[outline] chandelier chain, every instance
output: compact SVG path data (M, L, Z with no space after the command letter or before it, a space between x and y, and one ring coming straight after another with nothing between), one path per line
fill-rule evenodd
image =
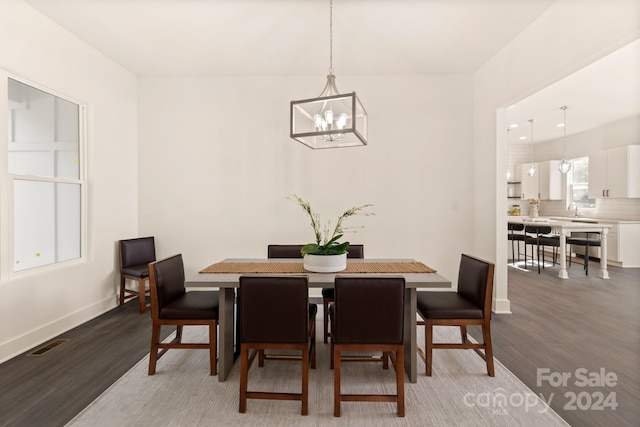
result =
M330 0L330 50L329 48L330 56L330 61L329 74L333 74L333 63L332 59L333 47L333 18L332 20L333 14L333 4L332 0Z

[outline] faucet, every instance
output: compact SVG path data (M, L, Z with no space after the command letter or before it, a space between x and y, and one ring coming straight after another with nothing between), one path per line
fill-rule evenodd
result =
M579 217L580 214L579 213L578 207L576 204L575 209L575 217Z

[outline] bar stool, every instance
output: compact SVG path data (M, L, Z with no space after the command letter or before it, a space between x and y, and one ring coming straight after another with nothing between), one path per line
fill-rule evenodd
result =
M508 222L508 230L509 232L507 237L509 242L511 240L512 252L512 262L516 263L515 262L515 242L518 242L518 248L519 248L519 241L525 242L526 237L525 234L515 233L517 231L523 231L525 228L524 224L518 223L514 223ZM525 263L526 265L527 253L526 249L527 245L525 243L524 247L525 251ZM520 254L518 249L518 259L516 260L520 261Z
M601 247L601 240L598 238L590 238L590 235L600 235L600 232L586 232L586 238L578 237L567 237L566 242L567 245L576 245L585 247L584 262L584 266L585 274L588 275L589 259L589 247ZM568 247L567 253L569 254L569 265L571 265L571 252Z

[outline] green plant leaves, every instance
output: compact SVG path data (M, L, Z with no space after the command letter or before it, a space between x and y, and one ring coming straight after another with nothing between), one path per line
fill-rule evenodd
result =
M334 242L341 237L341 235L336 237L326 245L319 245L314 243L310 243L305 245L301 248L301 255L338 255L346 253L348 248L350 244L349 242L338 243Z

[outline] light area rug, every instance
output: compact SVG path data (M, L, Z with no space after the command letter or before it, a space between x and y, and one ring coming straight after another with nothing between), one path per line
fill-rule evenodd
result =
M342 402L340 419L333 416L333 372L329 367L330 345L323 342L318 332L317 367L309 376L309 416L300 416L300 402L249 399L245 415L238 413L239 389L239 361L235 364L225 382L219 382L217 376L209 376L207 350L170 350L158 362L156 375L147 376L148 357L144 358L73 419L67 426L137 426L141 425L164 426L327 426L336 425L359 426L510 426L568 426L559 416L496 359L495 378L487 376L485 362L472 350L434 350L433 375L426 378L424 364L418 356L418 383L405 382L406 414L404 418L397 417L395 403ZM342 393L395 393L394 369L383 370L380 362L343 362ZM267 360L264 368L259 368L256 360L249 373L249 390L300 392L300 361ZM450 327L435 327L434 336L437 341L459 339L459 329ZM207 341L207 327L185 327L185 340ZM424 348L424 329L418 328L418 343ZM321 331L322 310L318 314L317 330Z

